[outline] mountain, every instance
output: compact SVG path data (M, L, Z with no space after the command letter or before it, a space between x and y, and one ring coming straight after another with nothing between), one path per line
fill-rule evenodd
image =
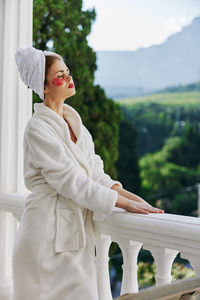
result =
M181 32L171 35L163 44L155 45L145 48L140 48L135 51L97 51L97 64L98 68L95 74L95 83L101 85L105 90L107 95L115 99L125 97L143 95L163 89L170 86L183 85L200 81L200 17L196 17L190 25L184 27Z

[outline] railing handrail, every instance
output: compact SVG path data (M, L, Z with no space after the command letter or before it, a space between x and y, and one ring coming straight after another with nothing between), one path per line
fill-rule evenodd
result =
M200 218L187 216L168 214L167 213L161 214L155 213L146 215L127 212L123 209L115 208L113 212L108 216L103 216L98 214L94 214L94 220L95 230L113 237L128 238L133 241L142 242L144 246L146 244L158 247L166 247L166 245L170 248L178 251L183 250L193 254L200 255Z
M22 214L25 206L25 200L28 195L29 194L19 193L0 193L0 210L4 210L4 211L13 213Z
M188 245L188 240L193 241L193 254L200 255L200 218L166 213L162 214L156 213L151 213L147 215L131 213L119 208L115 207L112 213L108 216L97 214L95 212L93 218L97 232L100 225L101 229L101 232L113 236L127 236L135 241L142 242L145 244L145 242L149 243L149 237L154 239L153 245L157 245L156 240L159 244L166 243L166 236L168 236L167 242L170 249L170 244L173 243L172 248L178 250L180 247ZM22 214L25 206L25 200L28 194L18 193L0 193L0 209L9 212L20 214ZM178 245L176 240L177 236L179 240ZM118 229L116 233L116 225Z

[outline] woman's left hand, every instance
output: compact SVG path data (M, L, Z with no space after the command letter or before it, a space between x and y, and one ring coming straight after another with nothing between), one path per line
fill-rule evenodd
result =
M137 201L141 203L145 206L149 208L156 208L158 213L164 213L164 210L160 209L156 207L154 207L147 202L143 199L137 195L126 190L122 188L117 184L115 184L110 188L116 190L121 196L125 197L130 200Z
M135 201L138 201L145 205L145 207L151 208L155 208L159 211L158 212L162 213L165 211L163 210L158 208L151 205L143 199L139 197L141 199L136 200L135 198Z

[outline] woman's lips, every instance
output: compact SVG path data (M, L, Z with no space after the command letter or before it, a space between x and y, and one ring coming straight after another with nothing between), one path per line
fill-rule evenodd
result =
M74 88L74 84L72 83L70 83L68 87L69 88Z

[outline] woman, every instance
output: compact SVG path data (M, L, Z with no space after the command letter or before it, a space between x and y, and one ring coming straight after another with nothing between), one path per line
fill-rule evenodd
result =
M77 111L63 101L75 94L75 86L69 70L61 56L55 53L43 51L31 47L24 49L18 49L15 56L21 78L25 84L39 95L43 102L34 104L34 114L27 124L24 134L24 181L26 186L31 192L26 200L25 207L15 241L13 253L13 300L98 300L95 263L94 240L92 221L93 212L97 212L109 215L115 206L126 209L127 211L145 214L152 213L162 213L163 211L150 205L139 197L125 190L120 182L112 179L104 173L103 162L99 155L95 154L94 145L91 134L83 124L80 116Z

